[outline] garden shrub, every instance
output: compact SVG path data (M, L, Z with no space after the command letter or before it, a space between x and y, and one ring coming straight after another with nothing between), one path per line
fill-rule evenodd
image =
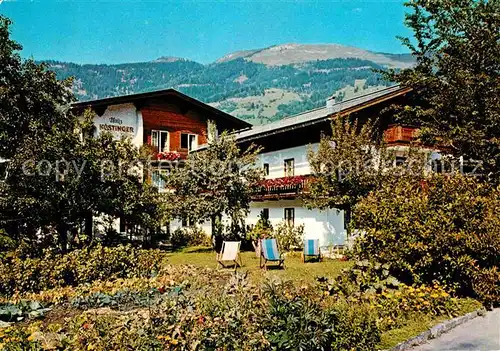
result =
M262 289L251 284L244 275L237 275L221 284L219 272L199 269L189 272L192 284L172 285L168 287L150 290L147 286L138 294L117 291L113 294L96 294L73 300L81 308L92 308L64 319L64 324L21 324L0 334L0 344L4 344L7 349L15 349L15 344L29 345L35 349L94 350L227 350L374 350L380 335L374 317L366 307L339 305L332 300L328 305L317 287L299 288L289 283L271 283Z
M287 224L283 221L278 224L274 229L270 237L276 238L280 249L286 251L301 249L303 248L304 230L304 225L291 226Z
M271 285L267 289L268 308L259 324L264 329L266 338L270 343L272 349L303 350L373 350L380 339L380 334L373 316L364 308L357 308L344 305L322 306L319 301L310 295L303 295L296 291L289 291L281 285Z
M390 264L391 274L408 285L424 283L430 285L435 281L454 289L459 295L476 297L487 303L500 303L500 217L497 212L500 207L500 188L492 189L490 185L461 175L448 176L435 174L423 179L401 177L386 183L377 191L370 194L357 205L355 211L355 227L364 231L357 243L356 251L360 257Z
M23 259L14 254L0 261L0 294L12 294L16 292L34 292L64 286L74 286L99 280L109 280L120 278L142 276L148 276L158 271L162 263L166 258L166 254L158 250L146 250L136 249L131 246L104 247L99 245L96 246L72 251L66 254L62 254L45 251L45 255L40 258L27 258Z
M389 289L395 289L401 284L396 278L391 275L389 270L390 266L387 264L383 264L366 260L356 262L352 268L343 269L341 274L332 280L321 277L316 278L322 285L324 290L331 295L336 294L342 294L346 296L360 297L363 293L381 293Z
M247 233L246 239L251 241L255 243L259 240L265 238L272 237L273 227L269 219L265 217L263 212L259 213L259 218L257 222Z
M354 266L343 270L341 274L333 279L318 277L319 285L325 295L331 296L337 300L344 301L349 305L361 306L365 305L377 315L377 324L383 332L392 328L403 326L407 321L419 317L416 315L455 317L460 307L457 299L451 296L450 292L444 287L435 282L431 285L408 286L400 282L394 277L390 275L390 265L365 260L356 262Z
M200 228L196 226L191 226L187 228L179 228L174 231L171 235L170 239L171 243L174 247L197 246L210 246L210 237Z

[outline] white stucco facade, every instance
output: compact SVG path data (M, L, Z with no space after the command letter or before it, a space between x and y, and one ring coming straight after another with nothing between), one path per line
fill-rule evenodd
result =
M139 147L143 145L143 120L141 112L137 109L135 105L131 103L124 104L112 105L108 106L103 114L94 118L94 123L96 127L96 134L98 135L105 131L111 133L115 139L120 139L123 137L129 138L133 145ZM118 232L120 231L120 219L118 218L113 219L109 218L107 220L112 222L112 228ZM96 219L96 226L100 232L105 230L104 226L99 223L105 219L98 216Z
M309 210L303 206L302 200L294 199L292 200L282 200L272 201L252 202L247 222L248 225L256 224L260 214L263 209L268 209L270 222L274 226L283 221L285 216L285 208L293 208L295 216L294 221L294 225L304 225L304 239L319 239L321 247L329 247L335 245L344 245L346 241L346 231L344 227L344 213L335 209L331 209L323 211L317 209Z
M307 175L311 173L310 166L307 159L307 154L310 147L315 151L317 150L319 143L298 146L296 147L288 148L270 152L265 152L259 155L259 159L258 164L262 167L266 162L269 166L269 175L265 178L270 179L287 176L285 174L285 160L292 159L294 160L294 175Z
M345 245L347 237L347 232L345 228L344 217L344 212L336 209L330 209L322 211L315 209L310 210L305 207L301 200L297 199L279 199L281 200L258 201L252 201L250 211L247 220L247 224L252 225L256 224L263 209L267 209L269 214L269 219L272 225L276 225L285 219L285 209L293 209L295 225L304 225L304 233L305 239L320 239L320 247L329 247L335 245ZM307 158L308 150L317 151L319 143L305 145L268 152L260 153L258 163L260 167L264 167L264 163L268 165L269 173L265 179L270 179L279 178L287 176L285 164L285 160L293 160L293 176L300 176L311 175L311 169Z

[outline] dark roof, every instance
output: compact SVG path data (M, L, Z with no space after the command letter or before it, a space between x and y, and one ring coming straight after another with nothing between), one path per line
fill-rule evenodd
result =
M106 98L79 102L72 104L72 110L82 110L89 107L94 108L104 108L110 105L113 105L127 103L141 103L150 99L171 96L175 97L195 106L200 109L205 111L224 120L228 123L237 127L236 129L250 128L251 124L222 111L180 92L171 88L170 89L127 95Z
M348 114L401 95L405 94L412 89L403 87L396 85L377 91L359 96L323 107L312 110L296 115L284 118L275 122L258 126L254 126L250 129L241 131L235 134L238 142L244 142L253 140L299 128L326 121L336 114Z

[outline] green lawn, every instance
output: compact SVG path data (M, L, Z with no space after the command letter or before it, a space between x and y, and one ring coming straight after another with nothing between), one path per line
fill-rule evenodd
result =
M250 277L255 283L265 278L272 277L309 283L314 282L316 277L322 276L329 277L334 277L338 275L342 269L350 266L352 262L326 259L321 262L312 262L302 263L299 252L287 253L285 260L285 269L270 269L266 271L259 268L259 260L253 252L241 252L243 267L237 270L243 272L248 272ZM215 253L211 248L201 247L191 247L175 251L168 255L168 262L171 264L191 264L199 266L214 268L218 267L215 257Z

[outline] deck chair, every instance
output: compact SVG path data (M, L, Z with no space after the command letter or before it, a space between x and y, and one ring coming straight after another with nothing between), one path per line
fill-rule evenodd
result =
M221 251L216 255L216 259L219 264L224 268L234 265L235 269L242 266L242 263L240 253L240 247L241 241L224 241L222 245Z
M279 253L276 239L262 239L261 242L260 268L263 268L267 270L267 262L278 262L278 267L282 266L284 269L284 259L280 253Z
M319 246L319 239L308 239L304 240L304 250L302 254L302 262L305 263L307 257L313 257L318 259L318 261L321 261L321 254Z

